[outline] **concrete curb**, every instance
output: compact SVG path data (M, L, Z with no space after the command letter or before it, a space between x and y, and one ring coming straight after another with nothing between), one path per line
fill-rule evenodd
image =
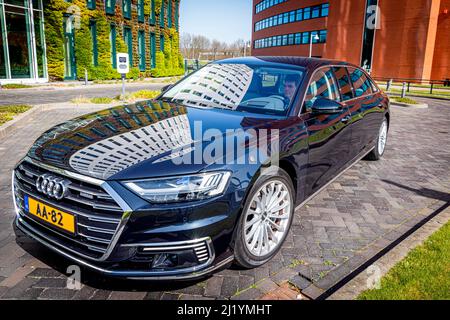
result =
M427 104L409 104L397 102L391 102L391 105L394 106L401 107L405 107L413 109L428 109L429 107L429 105Z
M16 116L11 120L0 126L0 139L4 138L12 131L17 127L18 123L22 121L24 118L29 117L29 116L38 112L43 111L43 107L45 106L34 106L29 110Z
M95 106L101 108L103 105L94 105L90 104L82 105L68 104L57 103L53 104L38 105L34 106L29 110L14 117L13 120L7 122L0 127L0 139L6 138L10 134L19 127L21 122L26 118L31 116L39 112L43 112L52 110L57 109L62 109L70 107L83 108L89 109ZM111 105L104 105L104 107L108 107Z

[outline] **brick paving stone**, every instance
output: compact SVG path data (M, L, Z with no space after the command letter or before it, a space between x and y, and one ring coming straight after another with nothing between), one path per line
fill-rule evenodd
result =
M8 287L4 287L0 286L0 300L2 296L6 291L10 290L9 289Z
M256 286L258 290L264 293L267 293L277 289L278 287L278 285L270 279L264 279L256 284Z
M201 295L197 295L181 294L181 297L180 295L179 300L191 300L189 301L196 300L214 300L214 298L202 296Z
M27 277L36 278L61 278L65 276L58 271L53 269L47 268L37 268L28 275Z
M146 297L147 293L145 292L119 292L115 291L117 292L112 292L108 299L109 300L142 300Z
M231 300L255 300L263 296L263 292L256 288L251 288L249 289L244 291L235 296L231 297Z
M66 288L67 286L67 279L65 278L40 278L38 282L34 285L34 287L39 288Z
M73 295L72 300L88 300L93 297L96 291L96 289L88 286L84 286L79 290L78 290L74 296Z
M238 292L239 286L239 277L237 276L226 276L228 277L224 277L222 285L221 294L221 295L226 297L230 297L234 295Z
M103 290L99 289L100 290L96 290L94 294L90 299L93 300L106 300L111 295L111 291L107 290Z
M302 290L306 289L310 284L311 286L311 282L304 278L304 277L298 275L290 279L290 283L291 283L297 287L298 289Z
M224 277L214 276L207 280L204 294L206 295L204 296L216 297L220 297L222 285Z
M162 292L148 292L144 299L145 300L160 300L163 294Z
M35 300L39 298L44 290L46 289L42 288L39 288L31 287L33 288L29 288L21 295L20 299L25 300Z
M47 288L40 294L39 299L52 300L69 300L73 298L73 297L77 292L76 290L72 290L63 288Z
M450 161L450 141L448 131L450 124L450 109L446 101L423 100L430 104L430 109L414 110L393 107L391 129L385 157L379 162L362 161L355 165L302 208L296 210L292 228L284 246L273 260L264 266L253 270L243 270L229 269L218 272L203 283L194 283L183 288L154 292L142 293L142 297L148 299L173 299L203 296L219 299L228 299L238 292L266 280L280 284L298 278L298 272L325 288L352 272L374 255L449 201L450 175L448 168ZM10 190L10 173L14 165L27 151L39 134L54 125L81 114L101 108L97 106L93 108L79 108L57 109L35 114L29 119L40 123L40 126L30 126L26 119L18 125L24 130L18 129L10 135L0 139L0 157L2 164L0 171L0 283L6 281L13 287L4 289L0 284L1 298L19 299L21 294L35 300L38 294L48 296L60 293L65 297L70 296L63 289L59 291L51 286L61 286L66 276L40 262L34 271L26 275L24 279L18 270L31 261L39 261L39 254L33 250L34 258L15 243L11 222L14 216ZM109 290L95 289L87 285L73 295L73 299L105 299L121 294ZM307 293L321 295L318 286L310 286L305 289ZM305 265L291 266L294 260L304 261ZM33 285L39 282L43 291ZM42 280L55 278L61 280Z
M176 293L164 292L161 298L161 300L179 300L179 299L181 295L181 294Z
M32 279L26 278L13 287L6 290L0 298L3 299L20 299L27 289L31 288L37 281L37 279Z

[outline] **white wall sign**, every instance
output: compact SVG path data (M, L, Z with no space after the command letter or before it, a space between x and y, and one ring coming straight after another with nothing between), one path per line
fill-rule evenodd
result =
M121 74L126 74L130 72L129 59L129 54L127 53L117 53L117 71Z

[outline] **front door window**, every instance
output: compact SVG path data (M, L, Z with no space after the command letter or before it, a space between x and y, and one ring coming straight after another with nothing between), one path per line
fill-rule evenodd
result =
M310 85L306 94L305 103L305 107L306 111L310 110L313 105L315 100L320 97L329 99L331 100L340 101L340 96L336 82L331 68L324 68L318 70L315 74L311 80Z

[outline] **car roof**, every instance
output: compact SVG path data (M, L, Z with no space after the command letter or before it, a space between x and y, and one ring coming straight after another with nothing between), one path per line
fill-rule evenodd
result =
M217 63L224 63L247 64L259 64L264 65L265 63L270 64L280 64L296 66L302 67L310 70L325 66L332 65L336 65L349 66L359 68L352 64L346 62L335 60L316 58L312 58L296 56L253 56L251 57L245 57L225 59L214 62Z

